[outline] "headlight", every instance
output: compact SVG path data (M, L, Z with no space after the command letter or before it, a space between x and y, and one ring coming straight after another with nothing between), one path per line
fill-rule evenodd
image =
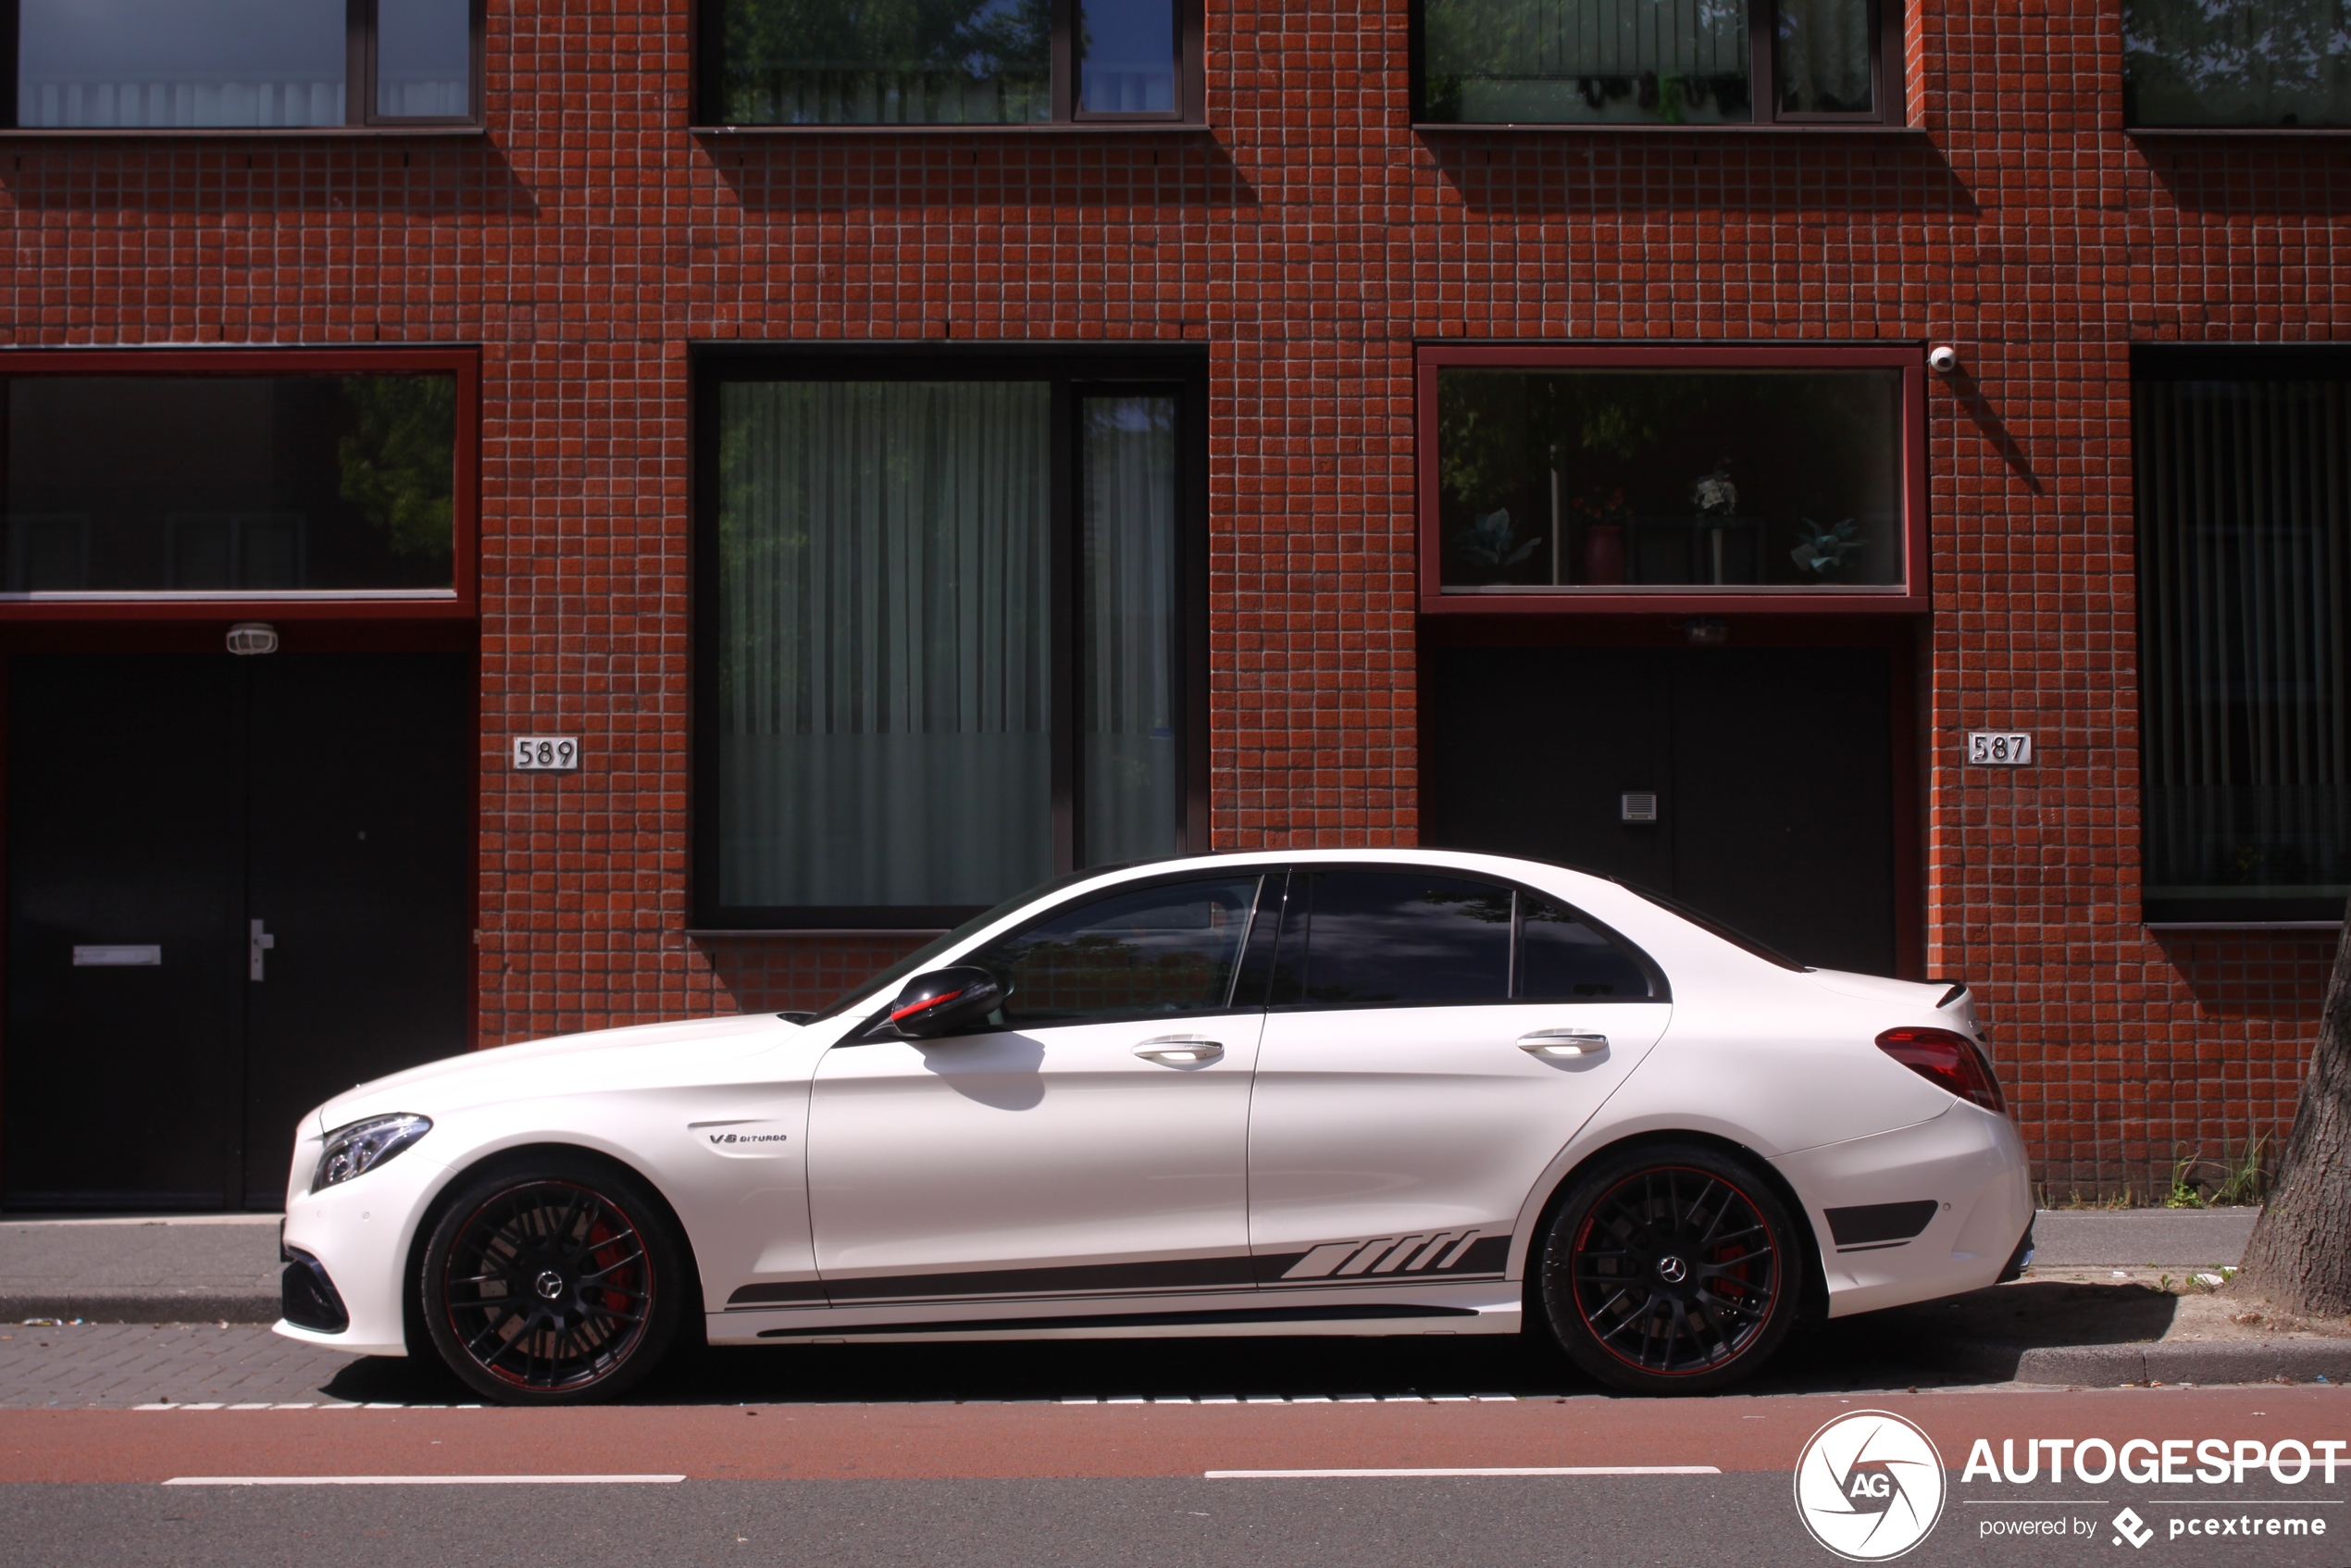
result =
M433 1125L428 1117L413 1114L395 1114L367 1119L330 1131L310 1188L315 1191L347 1181L389 1160L428 1133Z

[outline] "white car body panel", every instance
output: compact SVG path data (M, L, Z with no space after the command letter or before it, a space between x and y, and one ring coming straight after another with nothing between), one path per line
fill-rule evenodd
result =
M290 1337L369 1354L404 1353L404 1296L433 1202L488 1158L533 1145L590 1149L634 1168L675 1210L698 1265L710 1339L726 1343L1118 1334L1499 1332L1518 1327L1528 1256L1551 1196L1586 1160L1631 1138L1699 1135L1746 1149L1786 1182L1817 1240L1832 1316L1952 1294L1993 1282L2031 1221L2025 1155L2011 1124L1929 1083L1874 1047L1878 1033L1906 1024L1982 1034L1958 988L1780 967L1604 878L1509 858L1435 851L1313 851L1229 855L1103 873L1007 914L930 960L941 968L1051 910L1140 878L1324 865L1414 866L1511 881L1569 902L1641 948L1671 981L1671 1001L1238 1012L978 1034L957 1040L851 1042L896 987L805 1027L763 1014L663 1024L505 1047L416 1069L344 1092L303 1121L290 1180L286 1243L319 1260L351 1315L342 1334L280 1325ZM430 1116L433 1130L393 1158L338 1187L310 1190L326 1130L394 1112ZM1934 1217L1914 1238L1840 1247L1834 1210L1932 1201ZM1537 1058L1516 1042L1538 1027L1605 1034L1608 1050L1573 1060ZM1138 1059L1135 1048L1165 1036L1209 1037L1225 1050L1198 1065Z

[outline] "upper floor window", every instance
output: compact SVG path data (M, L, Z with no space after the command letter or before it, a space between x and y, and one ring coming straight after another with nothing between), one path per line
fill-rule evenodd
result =
M2124 99L2126 122L2142 127L2335 127L2351 125L2351 22L2343 0L2123 0Z
M15 44L14 126L39 129L281 129L471 123L479 119L481 0L3 0Z
M2258 923L2340 919L2351 880L2351 633L2343 606L2351 600L2351 518L2342 500L2341 454L2351 446L2351 356L2333 350L2141 349L2133 355L2133 430L2144 798L2142 914L2149 923Z
M1171 855L1204 839L1206 772L1196 714L1204 708L1201 378L1199 360L872 355L824 360L731 355L706 361L702 403L696 902L702 925L740 928L943 926L1063 870Z
M713 0L704 7L703 121L731 126L1015 126L1079 121L1197 121L1202 118L1200 0Z
M1673 599L1744 597L1746 609L1774 599L1883 609L1888 597L1912 596L1919 520L1919 355L1911 349L1474 349L1425 351L1423 367L1424 604L1433 610L1491 609L1561 603L1670 610Z
M322 355L168 351L149 355L36 351L0 357L6 579L0 597L20 601L303 599L320 596L456 599L461 558L470 539L471 358L441 351Z
M1714 125L1804 121L1883 121L1899 118L1899 67L1886 62L1884 39L1900 40L1899 0L1420 0L1417 120L1465 124L1618 125Z

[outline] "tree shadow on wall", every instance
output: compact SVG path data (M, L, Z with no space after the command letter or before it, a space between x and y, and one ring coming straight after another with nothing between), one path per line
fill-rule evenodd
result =
M2328 137L2316 142L2232 136L2166 136L2133 141L2146 170L2127 173L2128 183L2143 188L2150 180L2181 210L2209 216L2333 218L2351 212L2351 166L2342 158L2343 140ZM2329 234L2320 233L2312 241L2321 250L2332 243ZM2138 199L2132 206L2144 212L2151 204ZM2229 243L2243 243L2242 236L2231 235Z
M1972 220L1981 211L1972 193L1935 145L1922 136L1675 131L1650 136L1464 129L1423 131L1419 139L1440 176L1472 212L1529 216L1637 211L1855 214L1915 213Z

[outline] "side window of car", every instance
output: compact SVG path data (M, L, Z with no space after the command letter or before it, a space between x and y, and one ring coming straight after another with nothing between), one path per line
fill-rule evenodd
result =
M1518 893L1520 948L1516 994L1526 1001L1646 1001L1657 998L1663 989L1651 966L1615 938L1567 905L1527 891Z
M1514 893L1509 887L1485 881L1403 868L1304 872L1294 877L1270 998L1275 1006L1397 1006L1505 1002L1510 994Z
M992 968L1009 983L1002 1016L1014 1028L1220 1011L1231 1005L1234 978L1262 878L1252 874L1186 880L1116 891L1055 914L1038 925L998 941L964 961Z

